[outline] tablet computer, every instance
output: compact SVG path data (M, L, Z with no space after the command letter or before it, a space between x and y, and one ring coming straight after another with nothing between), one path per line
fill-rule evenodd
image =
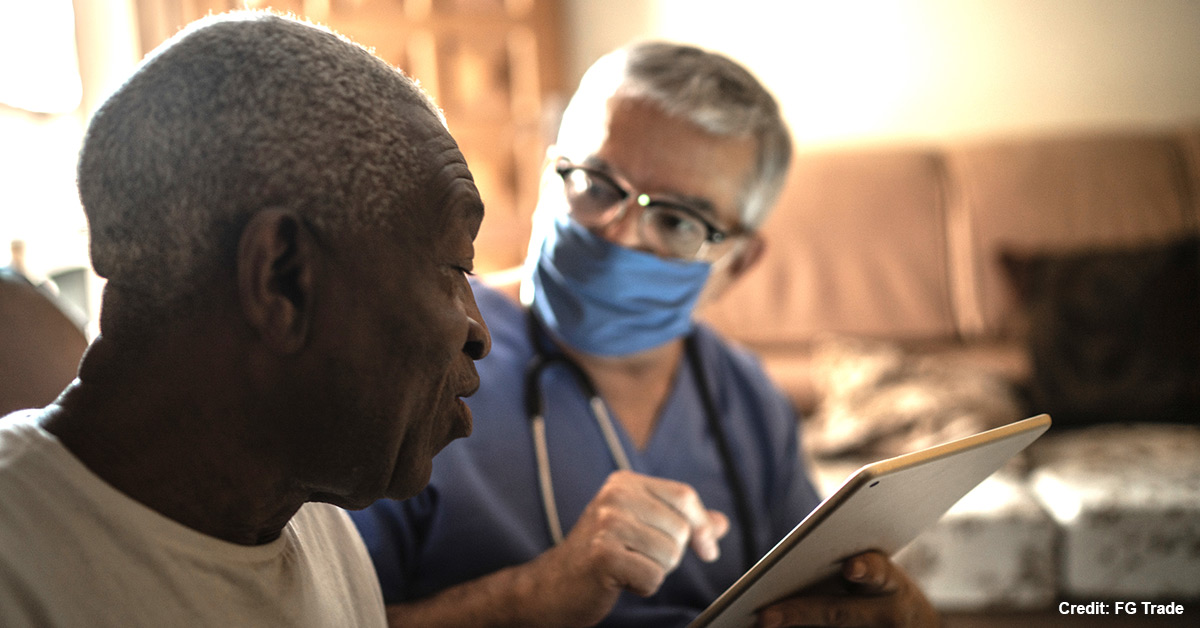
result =
M1052 420L1044 414L947 443L866 465L853 474L748 571L689 624L689 628L746 628L755 626L757 611L840 571L843 560L872 549L892 556L934 523L962 497L1047 430Z

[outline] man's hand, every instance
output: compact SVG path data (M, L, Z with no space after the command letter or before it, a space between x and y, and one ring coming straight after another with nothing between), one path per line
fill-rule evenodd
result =
M848 559L844 564L841 576L844 591L832 594L813 589L765 608L759 614L759 628L779 628L787 626L878 626L923 628L940 626L940 618L925 596L903 571L885 556L877 552L868 552Z
M730 521L722 514L705 508L695 491L684 483L627 472L612 473L562 543L529 562L509 567L442 591L432 597L387 607L389 626L540 628L595 625L608 614L624 589L647 596L657 591L666 575L676 568L689 547L705 560L716 560L719 553L717 541L727 533Z
M536 586L544 603L549 602L551 615L567 625L590 625L599 621L609 612L624 589L646 597L657 591L667 574L677 567L689 547L703 560L711 562L719 557L718 540L728 532L729 521L722 513L706 509L693 488L683 483L619 470L612 474L587 507L562 544L546 552L530 564L538 575Z

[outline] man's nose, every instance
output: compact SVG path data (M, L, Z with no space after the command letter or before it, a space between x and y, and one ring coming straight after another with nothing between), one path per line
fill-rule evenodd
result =
M472 292L467 309L468 327L468 335L462 351L473 360L477 361L482 359L490 353L491 345L491 336L486 324L479 310Z
M627 198L626 204L616 220L612 221L600 230L599 235L608 241L626 248L638 250L649 250L640 236L638 225L643 209Z

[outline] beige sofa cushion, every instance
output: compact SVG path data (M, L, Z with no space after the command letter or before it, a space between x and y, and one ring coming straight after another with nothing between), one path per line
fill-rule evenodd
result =
M915 150L799 154L779 205L763 229L769 244L763 260L720 300L702 313L710 322L734 338L759 347L805 344L816 334L827 332L895 338L940 338L956 334L946 270L943 189L940 161L933 152Z
M0 380L0 416L16 410L43 406L52 402L75 377L78 364L87 346L85 334L59 308L47 294L20 278L0 272Z
M1180 134L1180 142L1188 172L1189 190L1192 202L1193 212L1191 218L1195 231L1200 232L1200 125L1185 127Z

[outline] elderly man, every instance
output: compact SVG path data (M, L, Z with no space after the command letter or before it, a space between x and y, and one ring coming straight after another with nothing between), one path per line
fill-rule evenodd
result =
M106 279L100 334L87 351L75 381L48 407L7 416L0 427L0 622L4 626L383 626L384 608L369 558L342 507L363 507L382 497L407 498L426 486L433 456L448 442L471 431L471 415L461 398L478 388L474 362L489 352L490 340L468 282L482 205L462 156L435 108L412 82L363 49L322 29L281 17L254 13L217 17L193 26L156 51L97 113L88 131L79 162L79 192L89 220L93 266Z
M754 360L691 319L697 302L716 297L759 259L765 243L759 228L779 193L791 157L790 137L773 98L744 68L721 56L685 46L645 42L606 56L589 70L566 110L557 143L550 149L522 291L528 309L488 288L477 290L496 344L492 356L480 363L483 386L470 405L483 420L473 438L448 447L426 492L403 504L386 500L354 515L378 569L393 626L682 626L691 620L820 501L804 473L793 412ZM762 625L930 625L938 619L920 591L885 556L868 554L847 561L841 581L762 611Z

